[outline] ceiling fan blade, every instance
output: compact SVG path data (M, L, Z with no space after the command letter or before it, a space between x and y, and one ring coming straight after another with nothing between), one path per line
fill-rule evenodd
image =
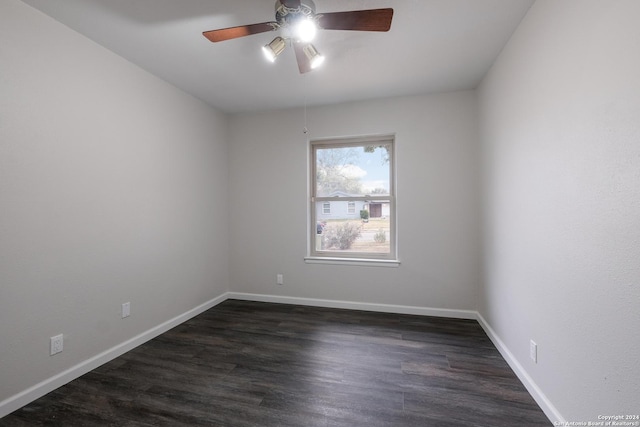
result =
M389 31L393 15L393 8L385 8L383 9L377 9L327 13L319 14L319 24L320 28L330 30L344 30L367 31L379 31L384 32Z
M312 70L310 61L304 52L304 44L299 42L293 42L293 46L300 73L303 74L308 72Z
M212 42L218 42L228 40L260 33L272 31L278 28L278 24L275 22L266 22L262 23L232 27L223 29L212 30L203 32L203 35Z

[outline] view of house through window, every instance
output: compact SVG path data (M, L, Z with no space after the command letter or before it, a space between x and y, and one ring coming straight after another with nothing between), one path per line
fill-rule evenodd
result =
M395 259L395 202L393 176L394 145L392 136L323 141L311 141L311 183L311 214L312 246L310 251L312 256L325 257L388 259Z

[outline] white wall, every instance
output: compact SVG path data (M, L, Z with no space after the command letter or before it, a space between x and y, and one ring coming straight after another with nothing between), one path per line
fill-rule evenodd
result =
M0 1L0 403L26 389L224 293L228 288L227 177L227 118L17 0ZM49 336L64 333L64 352L49 357ZM131 301L131 318L120 319L121 302Z
M463 310L475 310L479 277L479 202L476 99L473 90L442 95L409 97L312 108L307 113L310 139L332 137L396 133L399 254L401 265L397 268L305 264L304 258L307 253L307 183L308 149L307 136L303 134L304 116L302 109L238 115L231 117L230 178L231 287L233 291L254 294ZM278 272L284 274L284 286L275 285Z
M481 292L480 313L555 408L556 414L568 421L597 421L598 415L638 414L640 406L640 24L640 1L565 0L537 0L480 87L479 96L484 162L485 285ZM535 365L528 356L530 338L538 342L539 360Z

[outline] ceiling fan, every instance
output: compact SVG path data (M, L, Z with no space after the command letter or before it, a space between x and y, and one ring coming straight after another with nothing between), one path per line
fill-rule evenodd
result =
M282 30L280 35L262 48L266 57L273 62L285 48L288 40L293 45L300 73L307 73L322 63L324 58L311 43L318 29L331 30L375 31L382 32L389 31L393 15L393 8L388 8L326 13L316 13L315 5L312 0L277 0L275 4L275 21L266 22L207 31L203 32L204 36L212 42L218 42L270 31Z

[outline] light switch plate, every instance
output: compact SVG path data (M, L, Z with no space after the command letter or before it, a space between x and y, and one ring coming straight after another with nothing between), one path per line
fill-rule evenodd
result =
M530 357L534 363L537 363L537 344L532 340L530 340Z
M122 318L125 318L130 316L130 302L126 302L122 304Z

